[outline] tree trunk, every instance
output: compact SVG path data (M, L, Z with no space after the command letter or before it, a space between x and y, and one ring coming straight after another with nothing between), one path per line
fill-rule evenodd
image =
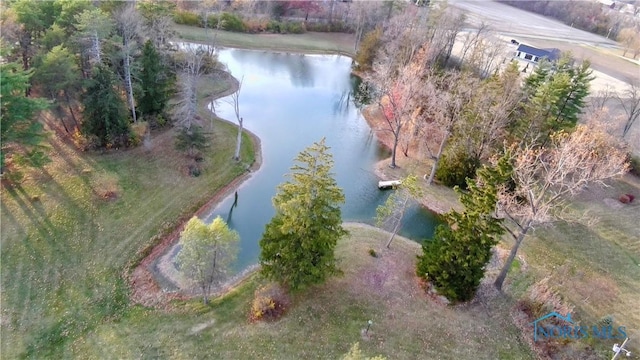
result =
M243 125L243 120L241 117L239 120L239 124L237 138L236 148L234 158L234 160L239 161L240 159L240 154L242 137ZM237 199L237 192L236 194L236 201Z
M137 120L135 106L131 77L130 56L128 48L128 44L125 44L126 53L124 58L124 62L125 82L128 98L129 105L131 110L134 123L137 123Z
M358 49L364 28L360 20L359 19L358 24L356 30L356 35L354 45L354 51L357 51Z
M75 129L73 130L78 129L79 131L79 126L74 112L73 109L69 95L68 95L65 90L65 97L67 105L71 115L74 122Z
M333 16L335 3L335 0L330 0L330 4L329 19L329 24L332 24L333 20Z
M207 293L206 286L202 286L202 288L203 300L204 304L208 304L208 298Z
M92 51L93 51L95 55L95 59L97 63L101 63L101 53L99 37L98 36L97 31L94 31L94 33L92 37Z
M409 199L409 195L407 194L403 203L401 212L392 232L386 246L387 249L390 249L390 246L396 235L400 227L406 208Z
M494 283L495 287L500 291L502 291L502 287L507 275L510 268L514 260L518 250L527 233L531 227L531 221L529 221L525 227L521 230L511 251L503 266L500 273L496 279Z
M447 141L450 133L451 132L447 131L439 147L438 152L435 158L434 159L434 164L433 164L429 178L427 182L428 186L432 184L436 174L437 166L440 160Z
M58 110L57 112L61 114L60 120L67 134L70 134L70 132L64 120L63 107L60 105L58 105Z
M392 149L392 157L390 167L392 168L396 168L396 158L397 148L399 140L399 131L398 133L394 133L394 141Z

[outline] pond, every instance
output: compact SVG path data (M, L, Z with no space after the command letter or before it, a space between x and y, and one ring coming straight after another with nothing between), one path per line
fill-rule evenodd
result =
M284 182L295 157L300 151L324 137L334 158L334 172L338 185L344 190L346 202L342 207L343 220L374 223L376 207L384 202L391 192L377 189L378 178L373 172L373 165L390 153L381 147L353 99L358 80L350 74L351 59L345 56L296 54L236 49L223 49L218 52L218 57L236 79L243 79L240 95L240 111L245 127L261 138L262 166L237 189L238 203L229 217L235 198L233 193L206 213L205 220L210 223L217 215L227 220L230 227L238 231L241 239L236 271L257 263L259 254L259 241L265 226L274 214L272 199L279 184ZM431 236L437 220L433 214L414 204L406 213L400 234L418 241ZM233 108L224 98L215 103L216 114L224 119L235 120Z

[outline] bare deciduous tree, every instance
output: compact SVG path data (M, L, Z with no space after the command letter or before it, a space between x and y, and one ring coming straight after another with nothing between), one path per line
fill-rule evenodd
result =
M175 119L176 125L189 130L196 120L197 110L197 86L199 81L203 74L203 70L204 60L207 55L206 51L200 48L189 48L185 50L186 56L178 81L179 88L178 95L178 99L175 105L173 112Z
M385 62L391 62L393 68L397 69L412 62L427 39L426 14L426 9L413 6L408 6L402 12L391 18L385 26L381 40L384 44L380 49L378 57Z
M615 90L608 85L605 88L600 90L593 96L589 98L589 109L591 113L599 112L605 110L607 106L607 102L616 96Z
M238 85L238 89L231 95L230 103L234 108L234 112L236 116L236 120L238 121L238 131L237 138L236 147L233 159L239 162L240 158L240 154L242 137L243 125L243 118L240 116L239 97L243 81L243 79L241 79Z
M640 116L640 85L637 81L633 81L629 86L623 93L616 96L616 97L624 111L625 112L623 134L623 139L627 135L633 125L638 119Z
M85 52L89 58L89 63L93 65L102 63L102 41L108 36L109 36L113 28L113 23L101 9L93 9L91 10L87 10L76 16L78 35L85 46Z
M436 171L446 145L457 123L463 119L463 114L474 96L477 86L477 79L467 73L449 72L440 77L432 76L424 83L425 97L423 117L429 121L428 125L424 127L423 132L440 132L439 144L435 153L429 143L425 147L429 156L434 162L427 183L432 184L435 177Z
M463 63L469 51L473 52L476 47L482 42L486 35L490 30L490 26L483 21L475 30L474 32L469 31L464 35L464 39L462 47L462 53L460 57L460 63Z
M452 51L458 35L463 29L465 21L465 15L461 12L445 5L444 7L440 7L435 9L430 13L428 21L428 36L429 50L427 58L427 63L432 64L437 62L442 64L446 64L451 56Z
M480 160L488 160L496 147L501 146L509 125L517 115L518 104L525 98L520 86L520 73L516 63L512 63L499 75L486 80L477 89L469 105L469 111L465 111L465 119L457 129L459 141L463 142L468 153L474 158Z
M403 180L394 192L390 196L384 204L377 207L376 225L380 227L384 227L391 232L385 248L390 248L391 244L399 230L406 211L411 201L421 198L423 194L422 190L418 184L418 179L414 176L409 176Z
M412 121L412 118L418 106L417 101L421 96L423 65L418 63L413 63L403 66L396 73L394 61L385 57L386 61L378 63L374 65L375 71L368 79L375 87L376 97L376 105L382 116L383 120L383 124L379 130L390 132L393 137L392 154L390 167L396 167L396 157L398 144L407 124Z
M504 188L499 193L499 210L512 226L505 226L506 231L514 238L515 242L495 283L497 289L502 289L504 281L518 250L529 231L540 225L547 223L557 216L554 210L558 209L563 202L584 190L587 186L594 185L606 186L606 181L624 174L629 169L626 160L626 152L615 146L613 138L599 129L579 124L572 134L562 132L554 134L548 147L542 148L536 145L526 146L519 149L512 148L508 151L512 157L514 189Z
M117 11L115 15L116 22L119 34L122 38L122 45L121 49L122 53L125 88L127 93L127 97L132 116L134 123L137 122L136 112L132 81L132 64L133 56L139 49L139 40L142 36L142 28L141 15L136 9L133 3L129 3Z

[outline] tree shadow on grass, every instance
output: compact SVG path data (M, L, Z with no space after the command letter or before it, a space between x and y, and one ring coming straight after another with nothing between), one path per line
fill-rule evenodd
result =
M11 198L18 206L29 220L33 223L35 228L43 239L47 239L54 230L54 227L46 215L43 209L34 206L31 199L20 184L14 184L12 185L6 185L5 189ZM18 225L20 224L12 214L8 211L4 214L9 216L12 222ZM22 234L26 235L24 228L20 227Z

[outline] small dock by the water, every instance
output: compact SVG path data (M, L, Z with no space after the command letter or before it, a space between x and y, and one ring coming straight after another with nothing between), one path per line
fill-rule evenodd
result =
M402 183L401 180L392 180L390 181L379 181L378 184L378 188L382 190L387 189L394 189Z

